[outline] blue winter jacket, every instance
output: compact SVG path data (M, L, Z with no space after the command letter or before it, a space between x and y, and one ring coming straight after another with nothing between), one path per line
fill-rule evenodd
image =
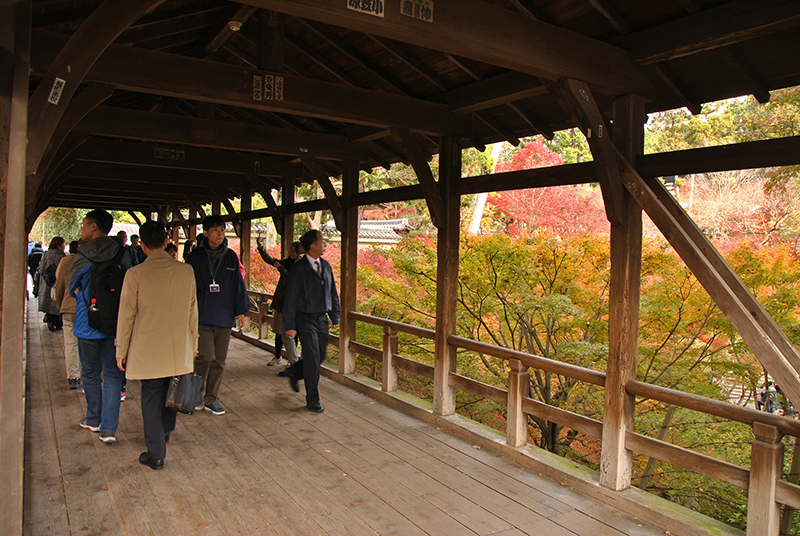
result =
M121 246L119 240L115 237L98 237L82 245L69 272L68 279L68 292L70 296L76 297L76 313L73 333L77 338L94 340L99 339L114 338L115 334L107 334L89 327L86 303L83 298L83 291L88 288L94 263L101 263L114 259ZM130 259L126 251L122 258L122 264L130 268Z
M197 298L199 314L199 325L226 327L235 327L235 316L246 314L251 309L244 281L239 268L239 259L234 251L227 249L227 239L222 246L227 250L222 254L213 276L211 269L211 263L206 250L207 245L205 241L187 257L186 262L193 267L197 286ZM212 282L219 285L219 292L211 292L210 287Z

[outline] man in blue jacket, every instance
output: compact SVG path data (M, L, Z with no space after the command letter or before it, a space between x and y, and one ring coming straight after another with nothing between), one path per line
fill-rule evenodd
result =
M325 250L324 236L317 230L311 230L303 235L300 240L306 252L305 257L294 264L290 269L283 302L283 317L286 336L292 338L298 334L302 345L302 358L284 371L289 378L291 387L295 392L299 392L298 383L300 379L304 380L306 391L306 406L311 412L320 413L325 410L320 402L318 387L321 363L326 357L330 326L338 327L340 314L340 302L331 266L322 256Z
M113 224L113 218L110 213L100 209L88 212L82 221L81 238L84 242L71 267L68 276L68 294L76 299L76 311L73 332L77 339L84 391L87 407L85 418L79 422L81 427L100 434L100 440L107 444L116 442L115 434L119 423L120 395L124 374L116 365L116 350L114 344L114 334L104 333L89 326L86 302L82 294L88 289L93 265L113 260L122 246L118 238L107 236ZM120 261L127 267L131 266L129 256L126 252Z
M199 316L198 354L194 362L195 373L203 377L203 406L198 406L197 410L204 408L216 415L223 415L226 411L217 400L231 336L231 328L235 327L237 320L242 326L250 305L241 271L238 256L229 248L225 234L225 224L220 215L210 215L203 220L204 238L185 261L193 267L197 289L197 297Z

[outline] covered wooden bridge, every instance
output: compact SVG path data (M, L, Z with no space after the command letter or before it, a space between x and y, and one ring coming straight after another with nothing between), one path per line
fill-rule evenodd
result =
M660 176L800 163L800 139L790 138L642 157L645 113L685 106L696 113L703 102L750 94L765 103L771 90L800 85L800 3L789 0L297 0L75 0L0 0L0 206L2 266L2 330L0 342L0 524L9 535L22 533L25 402L24 255L27 232L40 212L51 206L116 209L160 217L191 232L209 202L213 213L224 207L241 236L247 265L250 219L270 216L286 245L293 239L293 214L328 209L342 235L342 322L337 379L438 424L453 423L456 389L472 391L508 406L508 431L502 442L485 443L495 450L524 461L527 415L538 415L602 439L602 470L588 480L571 475L574 484L602 491L605 500L627 509L634 450L749 489L748 534L777 534L781 504L800 509L800 488L781 480L783 435L800 435L796 422L662 389L636 381L642 209L655 222L790 399L800 404L800 354L658 180ZM455 337L460 197L474 193L587 182L600 183L611 228L612 273L608 369L603 373L569 366ZM424 198L438 232L437 328L431 331L356 314L356 239L360 205ZM745 469L633 433L633 402L638 395L751 424L755 435L751 467ZM576 126L586 134L595 160L591 163L462 179L461 149L538 134L550 137L554 131ZM528 367L550 369L606 388L603 422L546 406L527 397ZM508 391L491 388L454 373L457 347L480 351L509 360ZM358 172L403 161L416 171L418 185L364 192ZM434 395L430 411L407 407L395 393L397 367L433 378ZM401 357L395 349L398 330L435 340L435 366L427 367ZM366 386L353 376L356 352L384 362L381 390ZM386 334L383 349L368 348L356 341L356 322L383 324ZM303 181L318 183L326 198L295 204L294 189ZM254 194L263 196L267 209L251 210ZM432 154L439 157L438 180L428 164ZM655 505L648 515L666 524ZM236 213L230 199L242 198Z

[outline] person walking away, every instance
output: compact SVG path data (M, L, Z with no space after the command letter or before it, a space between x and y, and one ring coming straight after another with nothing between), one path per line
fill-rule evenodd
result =
M322 256L325 250L324 236L317 230L311 230L303 235L300 240L306 253L304 259L298 262L291 268L287 282L283 305L283 318L287 336L292 338L298 333L302 346L302 358L285 371L293 390L299 393L298 381L303 378L306 391L306 406L311 412L322 413L324 409L320 402L318 387L321 362L325 360L329 335L329 319L334 328L339 324L340 304L335 282L330 265Z
M53 288L55 286L57 266L66 255L65 251L65 239L59 236L55 236L51 241L48 250L44 254L37 270L38 306L39 311L45 314L44 320L47 324L48 328L51 332L62 329L62 322L58 306L54 297Z
M81 427L100 434L99 439L106 444L115 443L119 419L120 397L123 375L116 363L114 340L116 328L106 327L104 332L89 325L89 308L98 306L90 301L89 293L94 266L118 261L113 264L123 270L130 266L129 256L122 248L117 237L109 237L108 233L113 225L113 217L105 210L95 209L85 215L81 228L81 238L83 243L69 271L68 280L68 294L76 299L76 310L74 333L78 340L78 347L82 370L82 379L87 408L85 417L79 423ZM117 315L118 309L112 312L113 317Z
M69 255L60 261L56 272L55 299L62 319L66 369L69 388L74 390L81 386L81 368L77 340L74 334L74 327L76 304L75 298L68 295L67 290L67 284L69 271L75 259L80 246L80 241L71 241L69 248Z
M225 410L218 400L232 329L238 323L242 326L250 305L243 277L239 269L239 259L235 252L229 249L225 233L225 224L220 215L210 215L203 220L204 237L197 247L187 258L187 262L194 269L199 315L199 327L198 354L195 359L194 371L203 378L203 404L196 410L206 409L216 415L224 414Z
M279 261L269 255L260 238L257 238L257 249L264 262L275 267L280 272L280 277L275 289L270 307L273 312L273 322L272 327L275 334L275 357L267 363L267 366L286 365L291 365L298 361L299 356L295 340L285 335L285 330L282 313L284 295L289 268L300 258L301 242L293 242L290 249L289 257ZM287 352L287 360L283 359L281 355L281 347L285 345Z
M29 253L27 258L28 272L31 278L32 289L34 297L38 297L38 288L36 282L36 277L35 275L45 251L42 248L42 242L36 242Z
M164 406L172 377L193 372L193 357L197 354L198 314L194 273L190 266L176 261L164 250L169 238L165 228L157 222L147 221L139 229L145 261L126 272L120 303L116 340L116 357L118 369L125 371L127 379L141 379L141 403L146 451L139 455L139 463L157 470L163 468L168 438L175 428L177 412Z

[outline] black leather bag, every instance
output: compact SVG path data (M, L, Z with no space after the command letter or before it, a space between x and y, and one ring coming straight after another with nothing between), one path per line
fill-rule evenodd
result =
M200 393L202 382L202 377L194 373L188 373L183 375L173 377L170 383L165 404L167 408L186 414L193 414L196 408L200 403Z

